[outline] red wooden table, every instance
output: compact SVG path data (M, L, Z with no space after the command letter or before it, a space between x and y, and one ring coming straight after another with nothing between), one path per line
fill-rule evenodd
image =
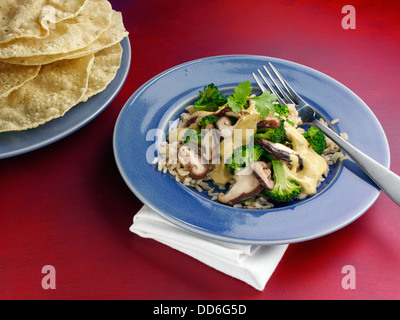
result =
M355 92L372 109L385 130L391 150L391 169L400 175L400 107L398 101L400 82L400 1L293 1L227 1L111 0L114 9L122 12L132 45L132 63L129 76L121 92L105 111L89 124L66 138L36 151L0 161L0 299L396 299L400 298L400 209L384 193L361 218L338 232L311 241L290 245L264 291L260 292L181 253L154 241L141 238L128 231L133 217L142 205L124 183L114 162L112 143L114 125L121 108L134 91L157 74L173 66L202 57L230 54L250 54L277 57L306 65L333 77ZM47 265L55 266L57 288L46 290L42 286L42 268ZM347 3L355 7L356 29L344 29L342 9ZM356 273L356 289L344 289L342 267L352 265Z

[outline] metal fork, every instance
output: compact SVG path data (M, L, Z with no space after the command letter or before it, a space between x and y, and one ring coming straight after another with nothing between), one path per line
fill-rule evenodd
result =
M278 97L279 103L285 105L289 103L295 104L300 116L305 123L312 125L320 129L346 153L377 185L380 189L386 193L396 204L400 206L400 177L350 144L316 118L316 111L301 98L291 87L285 80L273 65L270 62L269 65L275 76L274 77L265 65L263 67L268 76L270 81L265 77L261 70L257 70L259 74L270 91ZM255 80L262 91L267 90L257 75L252 73Z

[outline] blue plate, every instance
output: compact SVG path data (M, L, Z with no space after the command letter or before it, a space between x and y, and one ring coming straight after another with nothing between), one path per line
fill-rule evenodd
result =
M148 162L146 155L152 160L155 146L154 134L156 129L167 132L171 122L177 119L187 105L193 103L204 86L212 82L226 95L230 95L238 83L248 80L256 87L251 73L271 61L298 93L317 109L321 115L329 121L337 118L341 119L333 128L338 132L346 132L349 137L349 142L385 166L389 168L390 156L387 140L383 130L377 119L365 103L346 87L333 79L317 71L299 64L279 59L259 56L239 55L229 55L206 58L186 63L163 72L146 83L133 94L120 113L114 131L114 152L117 165L123 178L131 190L142 202L173 223L191 232L214 239L237 243L263 245L292 243L313 239L330 233L347 225L362 215L378 198L380 191L362 171L350 160L346 160L333 166L325 182L320 186L316 195L301 201L269 210L250 210L236 209L211 201L206 194L200 193L177 182L169 175L158 172L156 166Z
M131 59L131 50L128 36L120 42L123 49L123 54L120 67L116 76L104 91L92 97L88 101L79 104L71 109L62 117L50 121L36 128L23 131L13 132L8 132L0 133L0 159L18 155L38 149L57 141L69 135L82 127L91 121L98 115L108 106L118 93L122 87L125 81L129 71Z

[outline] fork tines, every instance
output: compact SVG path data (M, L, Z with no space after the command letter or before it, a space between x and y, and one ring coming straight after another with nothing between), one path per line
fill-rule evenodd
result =
M270 80L270 82L261 70L257 69L260 76L269 89L278 99L279 103L283 104L290 103L295 104L295 101L299 98L294 91L284 79L274 66L269 62L271 69L274 74L274 77L265 65L263 67L268 76ZM255 80L262 91L266 91L267 90L259 78L254 72L252 74Z

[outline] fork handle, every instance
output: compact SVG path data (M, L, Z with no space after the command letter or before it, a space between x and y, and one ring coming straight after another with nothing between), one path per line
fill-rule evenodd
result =
M317 127L323 131L325 135L329 137L333 141L372 179L380 189L386 193L396 204L400 206L400 177L382 165L359 150L346 141L318 120L313 120L311 124Z

